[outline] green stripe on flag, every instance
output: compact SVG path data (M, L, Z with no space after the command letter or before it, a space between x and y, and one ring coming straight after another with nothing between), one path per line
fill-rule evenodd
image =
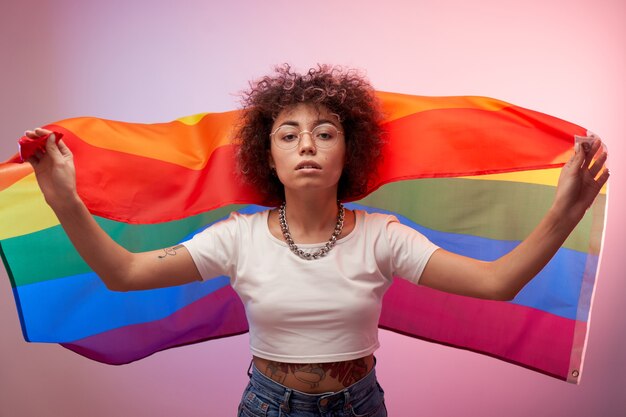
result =
M3 257L6 265L10 266L13 287L20 286L85 273L91 271L75 250L61 226L57 225L34 233L4 240L2 244ZM240 209L244 205L230 205L212 211L180 220L164 223L144 225L127 224L98 217L94 217L98 223L112 238L130 251L136 252L153 250L170 246L180 241L191 232L228 215L232 211Z
M521 241L527 237L549 210L555 194L555 187L551 186L527 183L456 178L406 180L387 184L358 202L364 205L392 211L430 229L444 232L478 236L498 240ZM589 251L589 239L593 215L589 211L564 244L566 248L585 252ZM604 207L606 195L599 195L595 203Z

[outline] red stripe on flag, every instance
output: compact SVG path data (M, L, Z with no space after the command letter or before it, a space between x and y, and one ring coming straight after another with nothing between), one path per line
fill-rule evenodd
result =
M383 149L383 162L380 184L400 179L462 176L556 167L564 164L573 150L574 134L585 135L585 129L574 124L537 112L512 106L496 111L469 109L446 109L420 112L385 124L390 143Z

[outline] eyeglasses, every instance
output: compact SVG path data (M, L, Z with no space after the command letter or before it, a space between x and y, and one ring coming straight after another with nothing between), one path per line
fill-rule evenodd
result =
M299 144L303 134L307 133L311 135L316 147L321 148L329 148L333 146L337 143L339 135L344 133L337 129L334 125L327 123L316 126L312 131L300 130L297 127L289 125L282 125L269 135L277 147L284 150L294 149Z

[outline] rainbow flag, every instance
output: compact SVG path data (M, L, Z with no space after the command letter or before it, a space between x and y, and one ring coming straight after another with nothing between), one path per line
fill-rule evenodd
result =
M371 211L392 213L445 249L484 260L494 259L506 253L527 236L551 205L560 166L571 156L575 135L586 136L587 130L557 118L485 97L422 97L380 92L390 139L384 149L381 175L368 194L347 206ZM58 343L86 357L109 364L129 363L168 348L247 332L247 324L242 304L225 277L171 288L123 293L111 292L78 256L49 207L45 204L29 165L7 162L0 165L0 253L12 284L23 332L26 341ZM233 127L239 112L201 114L161 124L134 124L88 117L68 119L44 126L64 134L64 139L74 153L79 194L99 224L118 242L133 252L175 245L235 210L249 213L265 209L261 196L252 188L240 183L234 173ZM604 224L606 194L604 190L550 263L510 302L480 300L446 293L411 284L397 276L385 298L379 327L415 337L488 355L576 384L581 372Z

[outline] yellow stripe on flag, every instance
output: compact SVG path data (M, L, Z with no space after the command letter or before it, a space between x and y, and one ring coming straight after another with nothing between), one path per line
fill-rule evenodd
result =
M31 174L22 179L11 186L0 192L0 240L31 233L58 225L59 223L54 213L46 203L36 181L34 174Z

